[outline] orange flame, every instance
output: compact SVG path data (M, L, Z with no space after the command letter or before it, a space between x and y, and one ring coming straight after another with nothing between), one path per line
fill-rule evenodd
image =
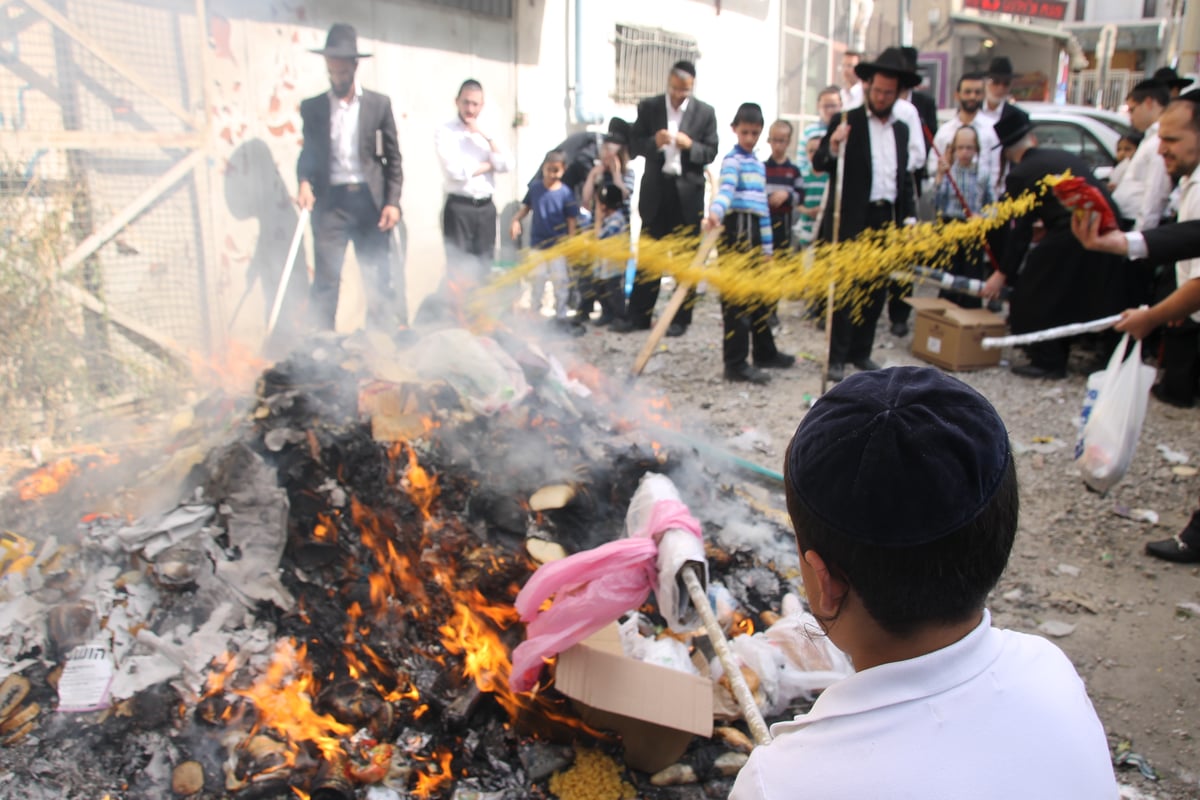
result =
M242 391L248 387L252 387L259 376L270 363L259 357L251 347L237 340L229 340L226 351L208 356L195 352L188 353L193 376L199 383L234 392Z
M446 750L436 750L433 757L436 763L430 766L430 772L417 772L417 784L412 791L414 796L418 798L429 798L433 796L453 780L452 767L453 752Z
M408 457L408 468L406 474L409 495L427 522L434 522L431 511L431 506L440 493L440 489L436 482L419 463L414 448L406 446Z
M23 501L28 501L40 497L56 493L65 485L68 480L78 473L78 466L68 458L53 462L20 480L17 485L18 497Z

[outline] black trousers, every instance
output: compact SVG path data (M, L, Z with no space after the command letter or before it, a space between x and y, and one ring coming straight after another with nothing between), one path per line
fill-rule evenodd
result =
M888 291L886 283L870 291L866 302L861 309L861 319L853 319L852 309L845 307L835 308L833 315L830 342L829 363L836 364L861 361L870 357L874 342L876 327L884 306ZM881 228L894 221L894 207L890 204L873 204L868 207L865 226L869 229Z
M651 220L646 221L645 231L653 239L661 239L675 232L682 227L692 235L699 236L701 219L685 220L675 180L668 177L663 180L661 200L657 213ZM635 328L646 329L650 327L654 309L660 290L661 278L643 273L639 270L628 301L628 317ZM673 323L688 327L691 323L696 296L694 290L690 292L673 319Z
M326 330L334 328L343 265L348 242L353 242L358 263L363 272L364 285L368 302L368 324L386 328L388 314L392 305L390 250L390 233L379 230L378 225L381 210L376 205L366 184L331 186L328 195L317 200L312 219L315 253L314 278L310 293L310 309L315 327Z
M443 234L447 260L447 281L478 285L487 279L493 264L497 234L497 210L491 198L476 200L464 196L448 195L442 215Z
M769 359L778 353L769 323L770 318L777 304L744 304L731 302L722 297L721 301L724 333L723 342L723 361L727 368L740 366L745 363L752 350L755 360ZM744 252L762 247L759 217L747 213L731 212L725 217L722 238L722 248Z

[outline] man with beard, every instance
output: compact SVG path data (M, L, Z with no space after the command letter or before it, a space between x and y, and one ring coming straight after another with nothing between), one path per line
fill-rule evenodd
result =
M979 162L994 186L999 168L1000 149L992 124L985 121L979 114L984 99L984 82L982 74L968 73L960 77L955 94L959 110L936 130L926 170L933 175L938 173L937 161L939 157L948 167L952 159L951 148L955 133L962 127L970 125L975 128L979 141Z
M640 102L630 137L631 157L645 156L638 208L644 231L655 240L679 231L698 236L704 211L705 166L714 160L719 143L714 108L692 96L696 72L693 62L680 60L669 73L667 93ZM627 319L614 321L611 331L649 330L661 282L658 276L639 275L629 299ZM682 336L690 325L695 296L691 293L666 330L666 336Z
M909 127L895 118L892 109L901 88L918 86L921 77L908 69L906 61L897 48L888 48L873 62L861 62L854 69L863 82L866 104L845 113L841 124L831 127L811 161L815 169L830 174L831 187L837 185L838 153L846 147L840 202L840 227L835 236L834 218L839 215L832 195L822 219L819 238L824 241L847 241L866 230L915 221L915 201L908 161ZM834 310L828 364L828 378L835 382L843 379L847 361L862 371L879 368L871 358L876 326L887 293L886 281L873 289L857 320L849 307Z
M325 331L334 329L342 269L347 243L352 241L368 287L368 322L385 330L389 326L385 316L392 295L389 233L400 220L399 203L403 176L396 127L389 97L362 88L355 79L358 60L371 55L358 52L356 32L352 26L339 23L330 27L325 48L312 51L325 56L331 90L302 102L303 144L297 167L299 207L313 212L315 271L310 297L310 311L317 326Z
M983 298L996 299L1006 283L1015 283L1010 302L1010 328L1015 335L1106 316L1122 309L1129 301L1132 272L1112 257L1089 255L1070 232L1071 212L1050 192L1046 192L1033 210L1012 222L1004 238L1000 266L985 283ZM1085 160L1065 151L1039 147L1027 114L1010 105L994 128L1006 158L1013 165L1006 178L1006 197L1015 198L1026 192L1039 193L1039 183L1048 176L1059 175L1069 170L1073 176L1084 178L1113 206L1106 186L1096 179ZM1028 345L1029 364L1012 366L1015 376L1059 380L1066 377L1070 339L1059 339ZM1035 221L1041 221L1046 231L1036 246L1030 249Z

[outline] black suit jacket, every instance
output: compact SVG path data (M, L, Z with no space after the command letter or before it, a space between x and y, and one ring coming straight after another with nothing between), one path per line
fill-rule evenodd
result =
M645 156L645 168L641 184L638 209L644 222L654 218L659 208L663 184L669 180L675 181L685 221L699 223L703 213L705 183L704 168L715 159L719 143L714 109L707 104L691 96L680 124L680 129L694 141L690 149L681 150L681 174L677 176L663 175L664 157L654 142L656 132L667 128L667 99L664 94L641 101L638 106L637 117L631 128L630 152L632 157Z
M359 100L359 157L363 166L364 176L376 206L381 209L386 205L399 206L403 178L396 126L389 98L385 95L364 89ZM318 206L330 186L331 114L329 92L302 101L300 109L303 125L303 143L297 166L298 182L310 181Z
M1121 214L1104 184L1095 178L1089 165L1078 156L1058 149L1033 147L1027 150L1019 163L1011 166L1006 179L1005 197L1016 197L1027 191L1038 192L1038 182L1046 176L1061 173L1069 169L1074 176L1082 177L1090 184L1100 190L1119 218ZM1014 220L1002 242L1001 268L1010 283L1014 280L1032 240L1034 223L1039 220L1043 223L1047 237L1068 239L1075 242L1069 231L1071 212L1056 199L1052 192L1047 191L1032 212ZM1078 248L1080 257L1085 252L1080 244Z
M920 91L912 91L909 100L916 108L923 125L928 128L931 137L938 129L937 112L937 103L931 95ZM925 136L923 132L911 132L915 135ZM926 139L921 139L929 143Z
M1160 226L1143 232L1148 251L1148 261L1161 264L1200 257L1200 220L1193 220Z
M842 182L841 213L839 241L845 241L855 237L866 228L866 217L872 181L872 162L866 106L859 106L846 113L846 121L850 126L850 134L845 144L845 176ZM892 125L895 141L897 164L895 211L896 223L916 215L912 181L907 161L910 132L907 125L897 119ZM838 158L830 152L830 139L838 125L835 117L812 160L814 169L828 173L830 197L820 225L819 238L823 241L833 241L834 194L836 190Z

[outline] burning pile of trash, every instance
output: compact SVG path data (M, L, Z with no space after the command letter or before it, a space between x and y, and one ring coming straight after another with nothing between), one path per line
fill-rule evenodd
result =
M802 635L803 617L787 564L791 534L735 487L738 481L682 444L661 445L648 431L661 424L661 398L639 400L584 365L570 369L538 348L500 329L484 337L454 328L414 337L402 347L373 334L321 338L261 374L253 403L238 407L239 422L188 473L172 507L136 519L88 513L70 530L36 530L39 508L53 508L57 486L5 498L6 514L26 528L5 531L0 563L0 798L361 798L692 797L700 783L726 791L752 743L705 630L667 631L659 609L650 603L559 657L529 693L510 688L511 654L524 632L513 602L539 564L622 538L627 510L647 473L671 476L704 526L707 592L759 707L772 718L788 717L847 667L836 651ZM670 673L622 653L672 643L685 671Z

